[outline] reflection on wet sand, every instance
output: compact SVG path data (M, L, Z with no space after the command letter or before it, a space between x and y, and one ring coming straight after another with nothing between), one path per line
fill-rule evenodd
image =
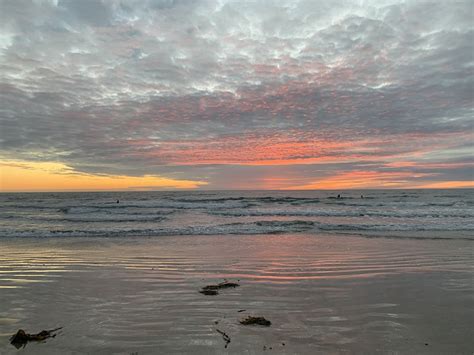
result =
M168 353L220 353L224 351L222 342L215 330L215 323L233 339L225 352L234 353L257 353L265 346L272 347L280 353L366 352L375 349L395 351L461 353L469 348L468 332L472 324L472 242L460 240L447 241L378 239L352 237L295 235L261 236L203 236L89 240L91 239L5 240L0 258L0 351L8 353L14 351L5 345L8 338L18 329L51 329L63 325L63 334L40 344L32 344L23 350L30 353L42 353L80 351L131 352L150 353L159 348ZM239 281L240 287L212 297L202 295L197 292L203 285L218 283L224 279ZM239 318L257 313L273 320L270 329L248 329L238 323Z

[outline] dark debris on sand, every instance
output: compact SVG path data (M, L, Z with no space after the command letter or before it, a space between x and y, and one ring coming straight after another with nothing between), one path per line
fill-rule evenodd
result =
M234 288L240 286L239 284L231 282L225 281L216 285L208 285L202 288L199 292L205 295L219 295L218 290L230 288Z
M224 332L218 329L215 330L222 335L223 339L225 342L225 348L227 348L229 343L231 342L231 340L229 336Z
M203 289L199 291L201 293L205 295L218 295L218 292L215 290L207 290Z
M18 349L23 346L24 348L29 341L43 341L49 338L54 338L58 330L63 329L60 327L55 329L49 330L44 330L36 334L30 334L26 333L23 329L19 329L16 334L13 335L10 339L10 343Z
M270 326L271 324L271 322L263 317L258 317L248 316L247 318L240 320L240 323L244 325L255 325Z

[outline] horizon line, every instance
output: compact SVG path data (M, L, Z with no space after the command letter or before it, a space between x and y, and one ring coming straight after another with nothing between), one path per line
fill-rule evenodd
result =
M285 192L332 191L365 191L398 190L473 190L474 187L459 187L427 188L423 187L401 188L392 187L388 188L379 188L352 188L330 189L166 189L148 190L144 189L130 190L132 189L125 190L121 189L113 190L115 189L105 190L38 190L24 190L0 191L0 194L19 193L96 193L119 192L126 192L130 193L137 192L227 192L250 191L260 191Z

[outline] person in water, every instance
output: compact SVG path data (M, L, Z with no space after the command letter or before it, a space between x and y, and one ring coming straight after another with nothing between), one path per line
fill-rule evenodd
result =
M117 200L116 202L118 205L119 201L119 200Z
M337 199L340 199L341 197L339 193L337 196Z

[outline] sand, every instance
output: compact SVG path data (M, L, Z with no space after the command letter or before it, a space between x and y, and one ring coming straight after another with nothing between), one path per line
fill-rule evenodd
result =
M472 242L464 240L413 240L330 235L296 235L239 236L183 236L118 239L94 238L2 239L0 249L0 354L62 354L75 353L112 354L259 354L263 353L288 354L470 354L474 351L473 253ZM32 333L63 326L57 337L42 343L30 343L18 352L7 339L20 328ZM204 286L225 280L240 283L240 287L221 290L217 296L206 296L197 292ZM272 322L271 327L243 326L238 321L248 315L263 316ZM231 341L226 349L224 339L217 329L227 334Z

